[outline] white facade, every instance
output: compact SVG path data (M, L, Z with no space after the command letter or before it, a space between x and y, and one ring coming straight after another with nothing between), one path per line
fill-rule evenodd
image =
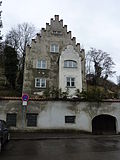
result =
M7 114L16 114L16 126L12 127L11 129L17 129L21 130L23 129L32 131L33 130L44 130L49 129L51 130L56 129L61 130L59 129L70 130L68 129L75 130L89 132L93 132L93 122L94 118L98 118L100 123L102 121L101 120L99 116L105 116L104 123L100 124L100 126L104 126L107 128L102 128L109 132L109 127L113 126L111 131L115 133L120 133L120 105L120 101L116 102L99 102L101 103L95 102L83 102L75 101L77 102L71 101L29 101L24 113L24 127L23 124L23 119L22 104L21 100L3 100L1 101L0 102L0 119L6 120L7 118ZM29 114L35 116L36 114L36 124L30 123L33 125L29 126L28 124L28 120L27 115ZM70 122L66 121L66 116L68 117L69 115L70 119ZM10 118L10 122L14 121ZM94 124L96 124L97 120ZM33 118L29 120L31 120L34 118L32 117ZM73 117L72 119L70 118Z
M66 49L63 51L62 51L59 61L59 89L63 90L62 91L62 92L66 92L66 91L68 87L68 91L70 97L71 96L75 95L76 90L79 89L80 93L82 90L82 83L81 66L81 58L79 53L75 51L72 45L68 45ZM73 65L75 64L71 64L71 67L65 67L65 61L71 61L71 63L73 62L77 63L76 64L75 68ZM67 85L67 80L68 76L70 79L70 86ZM72 85L74 86L71 86L71 78L74 81Z

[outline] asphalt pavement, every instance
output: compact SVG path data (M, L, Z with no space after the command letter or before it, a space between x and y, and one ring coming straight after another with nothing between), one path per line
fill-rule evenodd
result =
M47 139L40 139L38 140L34 138L29 140L30 136L27 140L28 133L24 140L20 139L12 139L4 148L0 154L0 160L120 160L120 136L118 135L106 135L102 136L86 135L78 135L81 136L76 138L70 139L71 134L69 137L64 135L64 138L60 137L58 140L54 134L53 138ZM35 134L31 134L31 136L35 136ZM44 133L45 137L47 136ZM41 137L40 135L39 138Z

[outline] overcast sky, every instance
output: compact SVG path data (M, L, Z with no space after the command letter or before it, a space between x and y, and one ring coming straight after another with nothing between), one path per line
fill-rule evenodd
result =
M72 32L72 36L77 38L77 43L80 43L82 47L87 50L91 47L102 50L109 53L113 59L115 63L115 70L118 72L114 76L114 81L116 80L116 76L120 74L120 55L119 57L120 51L120 0L2 0L3 2L1 7L2 11L2 15L3 25L2 34L4 35L13 27L24 22L28 22L34 24L36 28L40 30L40 29L46 25L46 22L50 23L50 18L54 18L54 15L59 15L61 20L63 18L63 23L68 26L68 31L71 30Z

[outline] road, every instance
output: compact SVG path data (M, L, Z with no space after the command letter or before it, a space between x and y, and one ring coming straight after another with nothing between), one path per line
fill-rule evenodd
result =
M30 140L12 140L5 146L3 150L0 154L0 160L120 160L120 136L92 136L84 137L77 139L65 139L67 138L61 139L48 139L34 140L36 139Z

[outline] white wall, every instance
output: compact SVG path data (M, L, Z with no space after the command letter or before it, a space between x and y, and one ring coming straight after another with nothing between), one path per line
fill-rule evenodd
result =
M64 92L66 91L66 77L75 77L75 88L69 88L69 95L75 95L75 93L76 89L80 89L78 90L82 91L82 83L81 68L81 58L79 54L77 54L79 53L75 51L72 45L68 45L67 47L61 54L59 62L59 88L63 90L61 91ZM77 62L77 68L64 68L64 60L73 60Z
M38 121L37 122L38 128L43 129L69 129L82 130L86 131L91 132L91 126L90 124L91 122L89 117L84 111L80 112L78 111L80 110L78 106L77 108L72 110L73 109L71 108L75 106L69 106L71 105L68 103L63 103L59 102L57 103L51 102L53 103L49 103L43 111L39 113L38 117ZM65 116L76 116L75 123L65 123Z
M37 121L37 127L27 127L26 122L25 123L24 129L32 130L47 129L72 129L85 131L90 132L92 132L92 119L97 116L103 114L105 114L113 116L116 118L116 123L117 133L120 133L120 102L103 102L99 103L95 102L86 102L60 101L29 101L25 111L25 115L27 113L36 113L38 114ZM17 115L17 124L15 128L16 129L23 129L22 126L22 101L18 100L8 100L4 101L0 101L0 119L2 119L6 120L6 114L9 113L16 113ZM75 123L65 123L65 116L71 116L69 115L76 116Z

